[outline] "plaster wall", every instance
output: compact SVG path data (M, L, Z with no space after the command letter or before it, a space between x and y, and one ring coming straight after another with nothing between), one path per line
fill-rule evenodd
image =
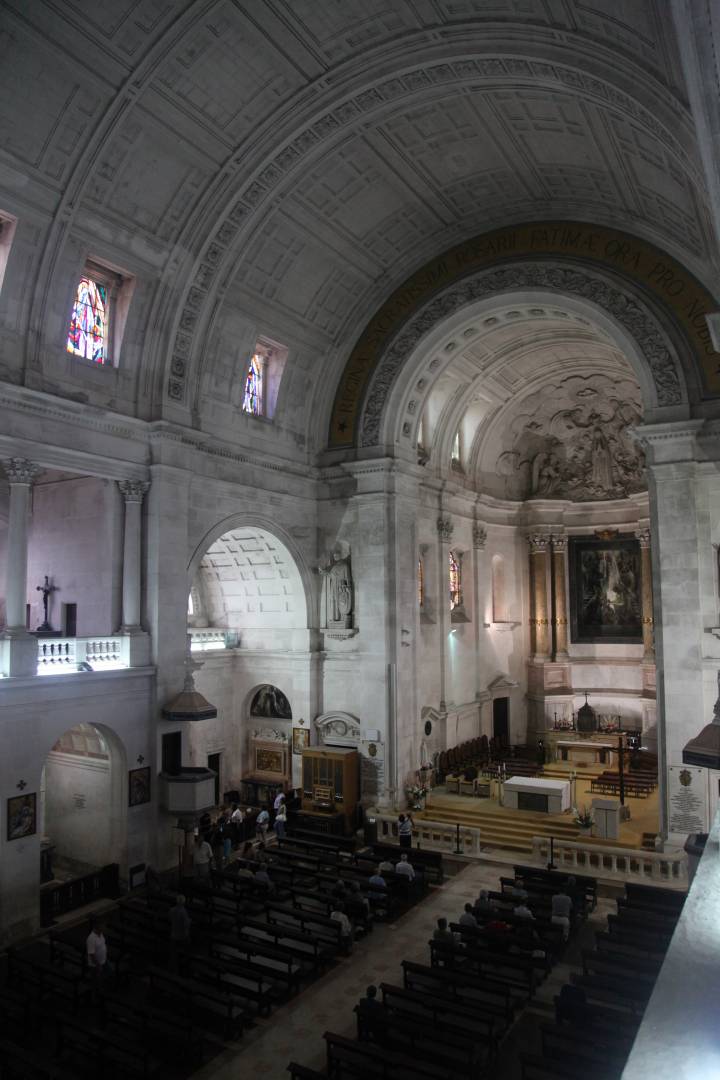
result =
M118 853L113 849L110 816L112 806L111 761L95 759L64 753L50 752L45 769L45 832L55 846L57 855L68 857L93 866L102 866L118 860Z

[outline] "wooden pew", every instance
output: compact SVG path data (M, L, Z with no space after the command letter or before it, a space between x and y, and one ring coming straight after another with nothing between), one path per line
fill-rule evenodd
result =
M510 1022L517 1007L528 999L517 988L507 983L473 973L467 973L454 969L436 968L409 961L402 961L404 988L432 994L455 1000L466 1006L477 1007L482 1003L502 1006L506 1020Z
M106 994L103 1000L103 1009L107 1022L127 1034L132 1031L141 1043L150 1047L155 1054L164 1059L200 1062L203 1057L204 1042L202 1033L196 1025L192 1007L163 1009L143 999L142 992L145 988L143 983L135 996L129 998Z
M290 1062L286 1069L290 1072L291 1080L327 1080L326 1074L293 1062Z
M80 974L67 971L60 966L27 951L21 952L11 948L8 952L8 970L10 978L25 986L36 988L38 1002L58 996L70 1001L74 1012L78 1010L81 1000L89 995L90 987Z
M329 1032L324 1032L327 1048L327 1075L334 1077L357 1077L363 1080L371 1076L375 1080L456 1080L457 1074L453 1068L425 1060L409 1059L407 1053L397 1053L366 1042L357 1042Z
M182 1003L183 1009L186 1005L191 1004L198 1019L202 1017L220 1019L224 1037L234 1039L242 1035L245 1024L250 1018L246 1000L224 987L176 975L159 968L151 967L148 972L152 990Z
M22 1047L11 1041L4 1039L0 1041L0 1080L78 1080L78 1073L75 1068L70 1069L61 1064L47 1061L41 1054ZM88 1075L91 1068L96 1072L93 1063L88 1063L88 1069L83 1075Z
M219 961L226 957L232 960L241 960L249 969L272 981L279 981L284 984L289 995L299 991L302 967L293 956L283 949L237 937L228 937L216 939L211 946L211 955Z
M551 1060L555 1063L559 1061L591 1070L601 1067L603 1076L610 1080L620 1077L631 1047L621 1047L609 1045L605 1042L590 1037L586 1038L584 1032L551 1025L542 1025L541 1032L543 1057Z
M486 948L470 947L461 953L441 941L431 939L428 943L430 947L432 967L457 959L461 960L460 971L474 970L480 974L485 973L491 976L495 981L504 982L518 989L529 997L534 995L540 971L544 973L547 969L546 961L533 957L493 951ZM451 971L459 969L450 966Z
M309 929L315 936L333 945L336 951L341 950L341 928L339 922L314 912L305 911L275 902L269 902L266 906L266 916L269 923L279 925L288 925L305 930Z
M273 942L301 961L311 964L312 970L324 970L336 956L338 949L337 945L314 934L280 924L274 924L243 918L237 921L240 938Z
M461 1033L456 1027L450 1030L441 1023L429 1028L392 1009L382 1010L385 1015L362 1016L356 1006L358 1037L359 1042L369 1039L382 1043L383 1048L390 1048L415 1060L431 1061L449 1067L465 1076L475 1076L487 1062L489 1057L489 1047L483 1040L475 1039L466 1031Z
M491 1057L497 1049L497 1033L504 1020L504 1010L500 1009L493 1015L494 1006L485 1004L477 1009L417 991L410 991L382 982L380 986L383 1005L390 1011L404 1016L420 1024L433 1026L438 1025L449 1031L455 1031L463 1035L470 1033L487 1047Z
M587 999L625 1008L636 1014L642 1014L652 991L652 986L641 980L626 976L599 974L580 975L573 973L570 978L573 984L581 987L585 992Z
M593 877L561 871L552 871L542 868L526 866L522 864L516 864L513 868L515 874L523 878L524 882L536 881L550 883L555 886L566 884L570 876L575 877L576 888L584 890L586 900L589 910L594 910L597 902L597 879Z
M421 869L428 878L432 877L438 884L442 883L444 876L442 857L442 852L438 852L415 848L409 849L403 849L395 845L378 843L373 845L372 851L375 858L380 859L386 858L397 861L403 852L407 853L409 860L415 868Z
M642 902L642 906L648 906L680 912L687 897L687 893L655 886L633 883L626 883L625 888L626 898L630 901L638 900Z
M121 1075L139 1075L145 1080L158 1069L158 1063L146 1047L138 1045L127 1039L127 1034L118 1035L109 1030L96 1027L83 1020L62 1014L55 1014L55 1021L58 1035L57 1042L57 1052L61 1057L67 1047L71 1047L81 1056L87 1056L97 1063L101 1074L107 1069L114 1071L120 1070Z
M190 956L186 958L185 970L188 976L197 983L206 982L231 994L253 1003L259 1015L269 1015L273 1005L280 999L278 989L268 978L266 974L260 974L249 964L225 958L221 960Z

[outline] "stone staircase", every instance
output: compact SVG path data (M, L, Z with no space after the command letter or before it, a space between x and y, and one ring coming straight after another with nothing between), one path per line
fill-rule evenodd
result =
M580 833L571 816L561 819L541 813L510 810L497 812L484 810L468 797L468 806L449 807L430 801L425 810L414 815L418 819L425 819L453 825L467 826L479 829L481 834L481 847L486 848L500 848L527 854L532 853L532 836L552 836L559 840L574 841L579 838Z

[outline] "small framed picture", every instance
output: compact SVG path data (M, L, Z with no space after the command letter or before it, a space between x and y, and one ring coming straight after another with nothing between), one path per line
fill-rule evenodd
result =
M310 745L310 733L309 729L301 728L293 728L292 735L292 741L293 753L296 754L301 755L304 749Z
M151 796L151 772L150 767L143 767L134 770L130 770L128 776L129 782L128 805L131 807L140 805L150 802Z
M36 792L8 798L7 803L7 841L24 838L35 834L37 830L36 801Z

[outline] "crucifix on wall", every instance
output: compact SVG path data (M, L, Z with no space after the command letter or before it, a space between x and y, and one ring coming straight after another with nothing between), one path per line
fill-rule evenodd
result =
M41 591L43 595L43 600L44 618L43 623L36 629L39 631L51 631L52 629L49 623L48 616L48 604L51 594L59 588L50 584L48 575L45 575L44 584L36 587L36 591Z

